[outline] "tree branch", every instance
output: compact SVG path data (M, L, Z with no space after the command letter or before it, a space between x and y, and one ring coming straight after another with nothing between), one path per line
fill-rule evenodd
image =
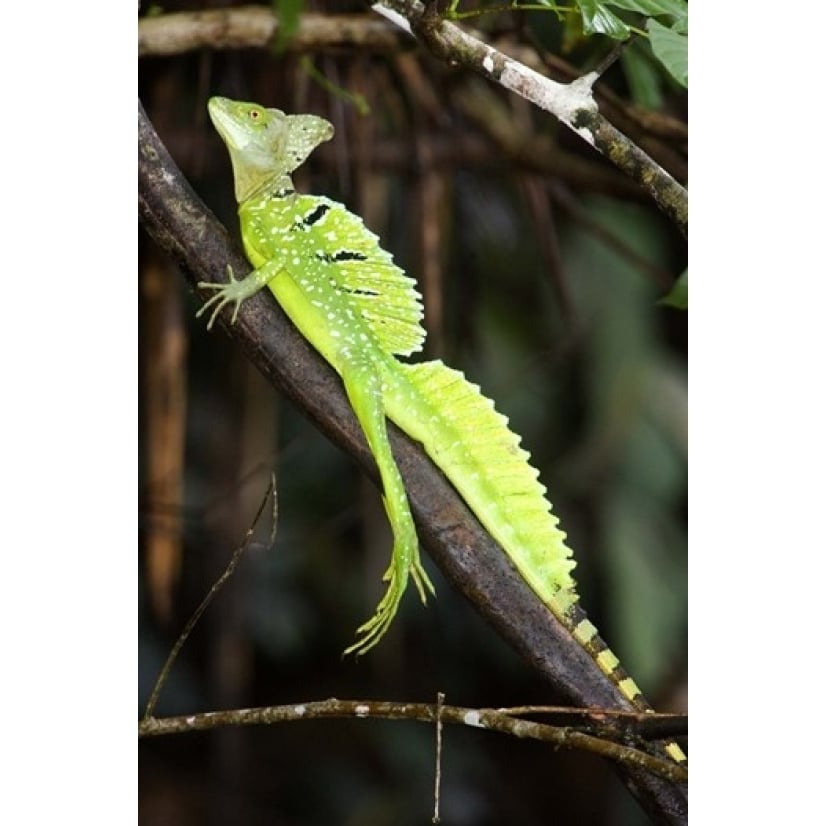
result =
M204 11L172 13L138 19L139 58L169 56L204 49L271 48L275 42L279 29L279 19L272 9L255 5ZM391 22L364 15L332 15L307 12L300 15L297 33L284 45L287 53L321 52L337 49L366 49L375 54L396 54L413 48L416 42ZM608 169L555 147L546 137L534 137L531 144L522 147L519 160L542 172L565 179L580 188L609 192L625 199L636 199L646 197L638 185ZM634 110L605 88L594 93L605 101L606 111L624 127L632 128L632 118L645 119L685 139L685 124L657 113ZM640 146L647 145L652 154L661 155L685 175L684 163L668 147L645 134L638 136ZM513 42L508 47L514 63L518 62L528 71L543 67L535 53L525 46ZM574 69L554 55L548 55L549 70L559 77L574 78ZM463 149L458 149L462 158L471 159ZM456 95L460 108L462 95ZM490 164L490 158L480 161ZM544 77L545 82L556 82Z
M139 57L175 55L202 48L226 49L273 46L278 33L279 21L272 9L260 6L248 6L204 11L173 13L141 18L138 24L138 43ZM366 47L375 52L398 52L412 47L412 43L390 24L367 15L334 15L309 13L301 14L297 31L284 46L290 52L326 51L339 47Z
M564 697L578 706L629 709L628 703L566 630L532 592L499 546L492 540L450 484L415 443L388 422L393 452L404 480L421 541L448 579L483 615L528 663L548 680ZM229 326L224 312L219 323L269 381L286 395L331 441L352 456L378 486L377 469L337 375L290 323L268 290L264 290L243 303L236 324ZM240 251L229 243L228 233L187 184L139 104L139 209L143 225L156 242L179 263L190 283L225 281L227 263L240 279L251 269ZM624 766L622 774L627 786L656 821L670 824L685 823L688 814L685 790L639 769Z
M598 76L592 72L568 84L559 83L535 71L469 34L457 25L440 18L436 2L425 6L418 0L385 0L374 5L374 10L411 32L437 57L450 65L468 68L518 94L553 115L604 155L648 192L663 212L687 235L688 209L686 190L636 145L602 116L593 97L591 88Z
M614 732L607 728L603 738L586 734L570 726L553 726L515 717L506 710L468 708L444 705L438 707L430 704L375 701L340 700L332 698L328 700L285 705L202 713L191 715L162 718L144 718L138 725L139 738L207 730L225 726L262 725L330 718L410 720L434 724L438 715L442 722L468 726L550 743L559 748L583 750L608 758L621 766L645 770L663 779L677 783L687 783L688 771L672 761L656 758L642 751L607 740Z

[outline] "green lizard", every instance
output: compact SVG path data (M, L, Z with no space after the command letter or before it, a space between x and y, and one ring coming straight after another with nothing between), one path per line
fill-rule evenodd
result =
M233 323L242 302L267 286L300 331L338 373L379 468L383 489L383 501L394 535L391 563L383 578L389 585L373 616L357 629L357 641L344 652L364 653L377 644L390 626L411 577L423 602L435 591L420 559L417 536L402 478L392 455L386 431L386 416L422 446L509 556L524 579L636 709L650 711L650 707L577 603L571 552L527 452L520 447L520 438L507 428L507 421L463 374L436 361L408 365L395 357L420 351L426 333L421 325L422 305L413 280L405 275L359 218L331 199L295 193L290 175L318 145L334 136L332 124L314 115L286 115L277 109L216 97L208 102L210 118L228 148L233 168L243 244L254 271L238 282L229 269L229 284L202 283L198 286L216 291L197 315L212 307L209 329L224 306L234 304ZM675 743L667 746L672 757L681 763L686 757Z

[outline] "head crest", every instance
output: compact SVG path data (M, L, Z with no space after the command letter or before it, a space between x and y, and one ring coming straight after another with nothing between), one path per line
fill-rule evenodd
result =
M333 137L333 126L323 118L312 115L287 115L276 108L266 108L254 103L235 101L226 98L212 97L208 105L209 116L228 149L234 170L236 197L240 203L266 188L291 188L290 173L303 163L316 146Z

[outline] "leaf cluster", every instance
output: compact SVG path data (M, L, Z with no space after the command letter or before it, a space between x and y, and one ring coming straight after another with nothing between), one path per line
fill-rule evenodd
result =
M532 0L526 3L515 1L506 8L513 10L551 10L569 25L580 27L583 35L601 34L618 41L626 41L634 35L648 37L654 57L681 86L688 88L688 9L686 0L574 0L572 6L557 3L552 0ZM489 9L481 9L469 13L459 11L459 0L452 0L446 16L453 19L503 10L502 5ZM610 7L629 14L623 15Z

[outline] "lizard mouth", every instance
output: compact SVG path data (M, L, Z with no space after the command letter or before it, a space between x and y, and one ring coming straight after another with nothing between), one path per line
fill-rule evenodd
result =
M226 98L214 97L208 101L208 112L213 124L226 144L234 148L242 149L248 141L248 136L239 126L235 118L229 110L230 101Z

